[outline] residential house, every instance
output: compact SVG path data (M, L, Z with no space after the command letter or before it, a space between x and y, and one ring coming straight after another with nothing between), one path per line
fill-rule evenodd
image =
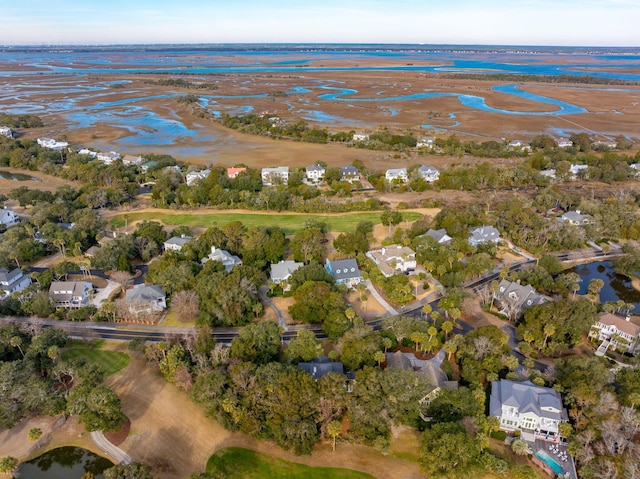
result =
M144 162L144 158L142 156L124 155L122 157L122 163L125 165L140 165Z
M509 149L514 150L530 151L531 149L530 145L529 145L525 143L520 140L512 140L507 145Z
M115 161L121 158L120 154L114 151L110 151L108 152L101 152L97 154L96 159L102 162L107 165L111 164Z
M15 292L20 292L28 287L31 283L31 277L23 273L21 269L15 268L10 271L5 268L0 268L0 288L2 291L3 296L8 296Z
M418 170L419 177L425 181L430 183L434 182L438 180L440 175L439 170L432 166L421 165Z
M324 167L318 164L315 164L310 166L306 167L306 179L310 182L314 183L318 183L324 180L325 173L326 171Z
M342 362L332 362L325 356L319 356L321 357L315 358L308 362L301 362L297 364L297 367L311 375L316 380L317 380L329 373L334 372L340 374L344 374L344 367Z
M417 148L429 148L433 149L436 145L434 137L424 137L426 138L422 138L417 141Z
M556 142L559 148L566 148L571 147L573 146L573 142L565 138L560 138L562 139L558 139Z
M558 440L559 434L558 425L569 420L567 412L563 407L560 393L551 388L538 386L528 381L520 383L504 379L492 382L490 401L490 415L497 417L500 421L500 428L507 431L521 430L523 440L532 441L536 439Z
M186 174L185 177L187 186L191 186L198 181L204 180L211 174L211 170L207 169L199 171L193 171Z
M343 259L345 260L326 261L325 268L329 274L335 278L337 284L344 284L351 288L353 287L362 281L362 274L355 259Z
M397 183L404 183L408 180L407 169L405 168L400 168L396 169L388 169L385 174L385 178L388 182Z
M591 144L592 148L597 150L598 149L604 148L609 149L615 149L617 146L617 142L613 141L596 141Z
M203 264L209 261L217 261L221 262L224 266L226 271L228 272L235 266L242 264L242 260L238 256L230 254L228 251L217 248L213 245L211 248L211 253L206 257L201 260Z
M173 237L164 242L164 251L173 251L180 252L183 246L191 241L192 237L183 234L179 237Z
M246 167L233 167L231 168L227 168L227 174L228 178L233 179L237 178L238 175L242 173L246 173L247 169Z
M452 242L453 238L448 235L446 229L442 228L443 229L436 230L430 229L419 237L430 237L434 239L438 244L449 244Z
M7 228L16 225L19 221L19 217L12 209L5 206L0 212L0 224L4 225Z
M71 308L77 308L89 305L89 295L93 288L91 283L82 281L55 281L51 283L49 291L50 297L54 300L56 307Z
M346 181L350 183L354 183L355 182L360 181L360 177L357 167L350 165L348 165L341 168L340 169L341 181Z
M9 127L5 126L0 126L0 136L2 136L6 137L10 139L13 139L13 135L12 131Z
M566 212L560 217L558 219L559 222L566 223L573 225L580 226L586 225L594 223L594 219L591 215L587 215L581 214L580 209L575 211L570 211Z
M588 336L603 342L598 349L596 355L600 356L604 355L607 349L618 350L632 354L639 350L640 342L640 326L630 322L630 317L624 319L610 313L602 313L599 316L597 323L593 325Z
M492 226L483 226L473 230L468 240L469 244L473 246L477 246L482 244L493 243L497 244L500 240L500 234L496 228Z
M556 170L554 169L546 169L541 171L540 170L540 175L551 179L556 179Z
M516 318L521 316L527 308L547 302L547 299L536 291L531 285L522 285L519 280L512 282L502 279L498 286L498 291L493 295L501 307L501 313L510 318Z
M262 168L261 174L263 186L272 186L276 185L281 184L287 185L289 176L289 167L287 166L280 167Z
M303 266L303 262L297 262L289 260L287 261L283 260L276 264L271 264L270 279L274 284L280 284L284 282L283 289L284 291L288 291L290 287L287 283L293 272L294 272L299 268Z
M70 145L66 142L62 142L49 138L38 138L37 143L42 147L58 151L62 150L68 147Z
M373 260L385 277L390 277L396 274L411 271L416 268L416 253L409 247L397 245L393 245L384 247L379 250L373 250L366 253L367 257Z
M370 137L369 138L369 134L358 133L354 133L353 136L353 141L368 141Z
M81 155L89 156L92 158L96 158L98 154L98 152L96 152L87 148L80 148L77 153Z
M126 291L126 303L128 308L131 313L136 315L143 314L151 314L164 311L166 308L166 294L160 286L152 284L140 284Z
M586 173L588 169L588 165L584 165L578 164L575 165L573 164L570 165L570 170L569 170L571 174L573 179L576 179L582 170Z

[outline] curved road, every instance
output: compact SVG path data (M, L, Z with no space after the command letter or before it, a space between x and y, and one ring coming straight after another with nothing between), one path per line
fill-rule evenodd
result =
M94 431L90 433L92 439L95 444L103 450L106 454L114 459L117 463L122 464L131 464L132 460L130 456L126 452L109 442L101 431Z

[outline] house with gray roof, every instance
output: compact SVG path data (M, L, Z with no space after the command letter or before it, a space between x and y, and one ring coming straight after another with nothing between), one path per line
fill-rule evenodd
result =
M13 135L12 131L9 127L5 126L0 126L0 136L3 136L10 139L13 139Z
M289 166L282 166L280 167L274 167L262 168L261 175L263 186L272 186L280 184L287 185L289 177Z
M228 251L217 248L213 245L211 248L211 253L206 257L201 260L203 264L209 261L217 261L221 262L224 266L226 271L228 272L235 266L242 264L242 260L238 256L230 254Z
M427 182L434 182L438 180L440 175L439 170L432 166L421 165L418 170L419 177Z
M20 292L28 287L31 283L31 277L23 273L21 269L17 268L10 271L5 268L0 268L0 288L2 292L2 296L8 296L15 292Z
M325 268L329 274L336 279L336 284L344 284L351 288L353 287L362 281L362 274L355 259L343 259L345 260L326 261Z
M315 164L310 166L306 167L306 178L309 182L314 183L318 183L324 180L325 173L326 171L324 167L318 164Z
M551 388L538 386L528 381L521 383L503 379L492 382L490 401L490 415L497 417L500 421L500 428L507 431L521 430L523 439L530 441L537 439L555 440L559 435L558 427L560 423L568 421L567 410L563 407L560 393Z
M185 179L187 186L193 186L196 182L201 181L207 178L211 173L211 169L204 169L206 170L194 171L190 172L185 175Z
M166 307L166 295L162 288L158 285L150 284L140 284L126 291L126 300L127 306L130 312L135 315L142 314L151 314L164 311Z
M355 166L349 165L340 168L341 181L346 181L350 183L354 183L355 182L360 181L360 177L358 169Z
M417 265L416 260L416 253L409 247L398 245L390 245L377 250L372 250L366 253L367 257L373 260L385 277L390 277L396 274L403 273L415 270Z
M286 283L291 276L293 272L304 265L302 262L297 262L289 260L286 261L282 260L280 262L275 264L271 264L270 279L273 283L278 284L285 282L283 289L284 291L288 291L291 287Z
M443 228L438 230L430 229L419 237L430 237L434 239L438 244L450 244L453 238L448 235L446 229Z
M558 219L559 222L566 223L577 226L581 226L595 223L594 222L594 218L590 215L581 214L580 209L575 211L570 211L566 212L560 217Z
M192 237L183 234L179 237L173 237L164 242L163 246L165 251L173 251L180 252L182 249L182 247L191 241Z
M70 308L78 308L90 305L89 304L89 295L93 288L92 283L81 281L55 281L50 284L49 295L55 303L55 307Z
M317 380L329 373L334 372L340 374L344 374L344 367L342 362L332 362L325 356L321 356L308 362L301 362L297 364L297 367L311 375L316 380Z
M399 184L400 183L404 183L408 181L408 174L406 168L398 168L394 169L387 169L385 174L385 178L388 182L393 183Z
M514 319L521 316L525 310L531 307L545 303L547 299L536 291L531 285L521 285L520 281L512 282L502 279L494 296L499 303L502 309L500 313L504 314L511 319L515 315Z
M497 244L500 240L500 233L495 227L491 226L483 226L473 230L468 240L469 244L473 246L477 246L483 244L493 243Z
M0 224L4 225L6 228L16 225L19 221L19 217L12 209L5 206L4 208L0 210Z

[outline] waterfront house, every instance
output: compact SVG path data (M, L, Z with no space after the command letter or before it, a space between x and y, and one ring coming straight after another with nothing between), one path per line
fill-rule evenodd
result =
M37 143L42 147L58 151L62 150L68 147L70 145L66 142L57 141L50 138L38 138Z
M0 224L4 225L7 228L16 225L19 221L19 217L12 209L5 206L0 212Z
M581 214L580 209L575 211L570 211L566 212L560 217L558 219L559 222L566 223L573 225L580 226L592 224L594 223L594 219L591 215L587 215Z
M144 162L144 158L142 156L124 155L123 155L121 159L122 159L122 163L125 165L140 165Z
M561 138L556 141L559 148L566 148L571 147L573 146L573 142L567 139L563 138Z
M577 179L580 173L580 172L584 172L585 175L588 169L588 165L575 164L571 164L570 167L569 171L572 175L572 179Z
M515 317L520 317L526 309L547 302L546 298L540 294L530 285L522 285L519 280L512 282L502 279L494 296L501 307L500 312L510 318Z
M355 166L349 165L340 168L341 181L346 181L350 183L353 183L360 180L358 169Z
M233 179L237 178L238 175L242 173L246 173L247 169L246 167L230 167L232 168L227 168L227 174L228 178Z
M297 364L297 367L311 375L316 381L327 374L333 372L340 374L344 374L344 367L342 362L332 362L325 356L319 356L321 357L315 358L308 362L301 362Z
M401 183L405 183L408 179L407 170L406 168L399 168L397 169L390 169L386 170L385 178L388 182L397 184Z
M368 141L370 137L369 138L369 134L358 133L354 133L353 136L353 141Z
M281 166L283 167L278 167L262 168L261 174L263 186L273 186L281 184L287 185L289 176L289 166Z
M434 137L426 137L419 139L417 142L417 148L428 148L432 149L436 146L435 139Z
M270 280L274 283L279 285L279 284L283 283L283 290L287 291L291 288L287 283L293 272L294 272L299 268L303 266L303 262L297 262L289 260L287 261L283 260L275 264L271 264L270 276Z
M493 243L497 244L500 240L500 234L496 228L492 226L483 226L473 230L468 240L469 244L473 246L477 246L482 244Z
M430 237L434 239L438 244L444 244L444 245L452 243L453 238L448 235L446 229L442 228L443 229L436 230L430 229L419 237Z
M224 266L226 271L228 272L234 267L242 264L242 260L238 256L230 254L228 251L217 248L213 245L211 248L211 253L206 257L201 260L203 264L209 261L217 261L221 262Z
M373 260L385 277L390 277L399 273L403 273L415 270L416 266L416 253L411 248L398 245L390 245L377 250L372 250L366 253L367 257Z
M183 246L191 241L192 237L183 234L179 237L173 237L164 242L164 251L172 251L181 252Z
M126 302L129 312L135 315L146 314L151 314L164 311L166 308L166 294L160 286L152 284L140 284L126 291Z
M343 259L345 260L326 261L325 268L329 274L335 278L337 284L344 284L350 288L353 287L362 281L362 274L355 259Z
M195 171L190 172L185 175L185 178L187 186L191 186L198 181L201 181L207 178L210 174L212 170L206 169L205 170Z
M88 156L89 156L92 158L96 158L98 154L98 152L91 150L87 148L80 148L77 153L81 155Z
M628 316L624 319L610 313L602 312L599 316L597 323L593 325L588 336L602 342L595 355L603 356L609 348L615 351L627 352L631 354L635 353L640 343L640 326L630 322L630 317Z
M3 296L8 296L15 292L20 292L27 288L31 283L31 278L29 275L25 275L20 268L15 268L10 271L5 268L0 268L0 287Z
M551 388L538 386L528 381L520 383L504 379L492 382L490 401L490 415L498 418L500 422L500 428L509 432L520 430L523 438L531 443L536 439L556 440L559 436L558 425L569 420L567 412L563 407L560 393Z
M93 288L91 283L82 281L53 281L49 289L49 294L55 303L55 307L70 308L77 308L89 305L89 295Z
M315 164L310 166L306 167L306 179L310 182L314 183L318 183L324 180L325 173L326 171L324 167L318 164Z
M115 161L121 158L120 154L114 151L110 151L108 152L99 152L96 157L96 159L102 162L107 165L111 164Z
M5 126L0 126L0 136L3 136L10 139L13 139L13 135L12 131L9 127Z
M430 183L434 182L438 180L440 175L439 170L432 166L421 165L418 170L419 177L425 181Z

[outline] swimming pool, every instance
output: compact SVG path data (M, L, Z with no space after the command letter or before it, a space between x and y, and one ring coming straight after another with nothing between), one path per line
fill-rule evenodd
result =
M540 450L535 453L535 456L542 460L557 474L562 474L563 470L562 466L550 456L543 450Z

